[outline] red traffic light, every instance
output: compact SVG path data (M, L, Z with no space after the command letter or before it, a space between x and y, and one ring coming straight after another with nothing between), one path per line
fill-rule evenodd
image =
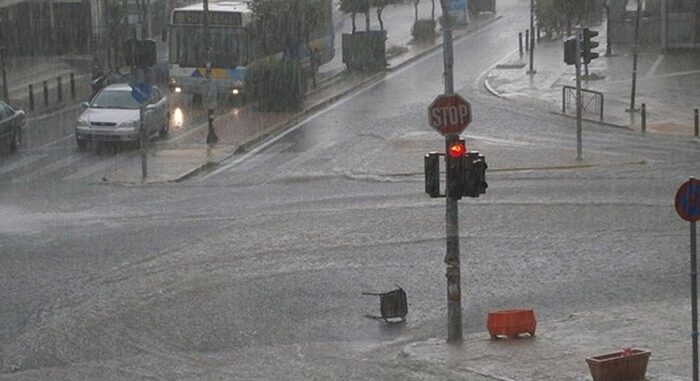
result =
M466 152L466 148L463 141L455 141L457 142L450 143L448 146L448 155L452 158L460 158L465 156Z

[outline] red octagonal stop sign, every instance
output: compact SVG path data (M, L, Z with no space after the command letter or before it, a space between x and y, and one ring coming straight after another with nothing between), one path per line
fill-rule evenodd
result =
M443 135L456 134L461 134L472 121L471 104L457 94L452 95L439 95L431 104L428 109L429 121L430 126L435 129Z

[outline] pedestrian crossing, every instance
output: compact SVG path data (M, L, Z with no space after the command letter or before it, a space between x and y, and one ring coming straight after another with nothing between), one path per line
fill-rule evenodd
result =
M121 163L138 152L133 151L119 152L96 152L92 151L80 152L73 147L61 147L59 148L45 148L21 151L11 155L0 157L0 186L12 184L27 184L43 182L97 182L110 173Z

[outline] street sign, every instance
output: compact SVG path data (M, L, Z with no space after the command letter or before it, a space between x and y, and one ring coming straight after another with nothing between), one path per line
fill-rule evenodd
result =
M675 208L680 217L686 221L693 222L700 220L700 180L691 178L678 189L675 200Z
M145 83L141 82L134 85L130 85L132 88L131 94L134 99L141 104L146 104L151 94L151 87Z
M459 134L465 130L467 126L471 123L472 119L471 104L457 94L451 95L439 95L431 104L428 108L429 125L442 134L443 136L453 134Z

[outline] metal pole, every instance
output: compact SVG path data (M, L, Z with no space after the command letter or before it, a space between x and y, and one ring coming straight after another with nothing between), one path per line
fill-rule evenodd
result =
M75 79L74 73L71 73L69 74L70 84L71 98L74 99L76 98L76 94Z
M209 21L209 4L208 0L203 0L204 36L204 43L206 58L206 65L205 76L208 85L211 80L211 55ZM207 102L208 128L206 139L206 144L212 144L217 143L219 139L215 132L213 127L214 115L214 110L210 107L209 102Z
M43 91L44 105L46 107L48 107L49 103L48 84L47 81L43 81L42 83L43 87Z
M697 107L694 111L694 135L696 138L699 137L700 131L700 119L699 110Z
M33 85L31 84L28 85L29 99L29 107L30 111L34 111L35 108L34 97Z
M529 29L526 29L525 34L525 49L526 51L530 51L530 33Z
M139 108L140 132L140 145L141 163L142 181L146 179L148 174L147 167L147 144L148 138L144 122L145 107L142 103Z
M446 198L446 255L445 259L447 287L447 309L448 343L459 343L463 341L462 324L461 289L459 238L458 215L458 200L447 193ZM453 74L453 44L451 22L449 16L447 0L441 0L442 11L445 22L443 30L444 84L444 93L448 95L454 93ZM449 135L446 139L446 147L450 142L459 136ZM449 177L445 180L449 183L451 179Z
M631 95L631 102L629 112L636 112L635 105L636 88L636 84L638 65L638 54L639 34L641 15L641 0L637 0L637 6L636 19L633 50L633 71Z
M641 116L642 120L641 121L641 129L642 133L646 133L646 104L644 103L642 103L641 108Z
M518 36L519 40L519 54L521 58L524 54L523 47L523 37L522 32L519 32Z
M606 51L605 56L609 57L612 56L611 30L610 7L610 0L605 0L606 23Z
M57 98L59 103L61 103L63 101L62 82L62 78L63 77L59 76L57 78Z
M697 268L696 223L694 221L690 223L691 245L691 297L692 331L693 372L693 381L699 381L698 378L698 310L697 279Z
M530 0L530 6L531 4L530 11L530 58L529 69L528 74L535 74L536 72L534 68L534 63L535 41L534 18L534 0Z
M2 70L3 92L3 99L7 102L9 103L9 89L7 81L6 64L6 50L4 46L0 48L0 62L2 66Z
M582 108L581 85L581 53L582 31L579 29L576 34L576 61L575 65L576 71L576 125L577 147L577 160L582 160Z

